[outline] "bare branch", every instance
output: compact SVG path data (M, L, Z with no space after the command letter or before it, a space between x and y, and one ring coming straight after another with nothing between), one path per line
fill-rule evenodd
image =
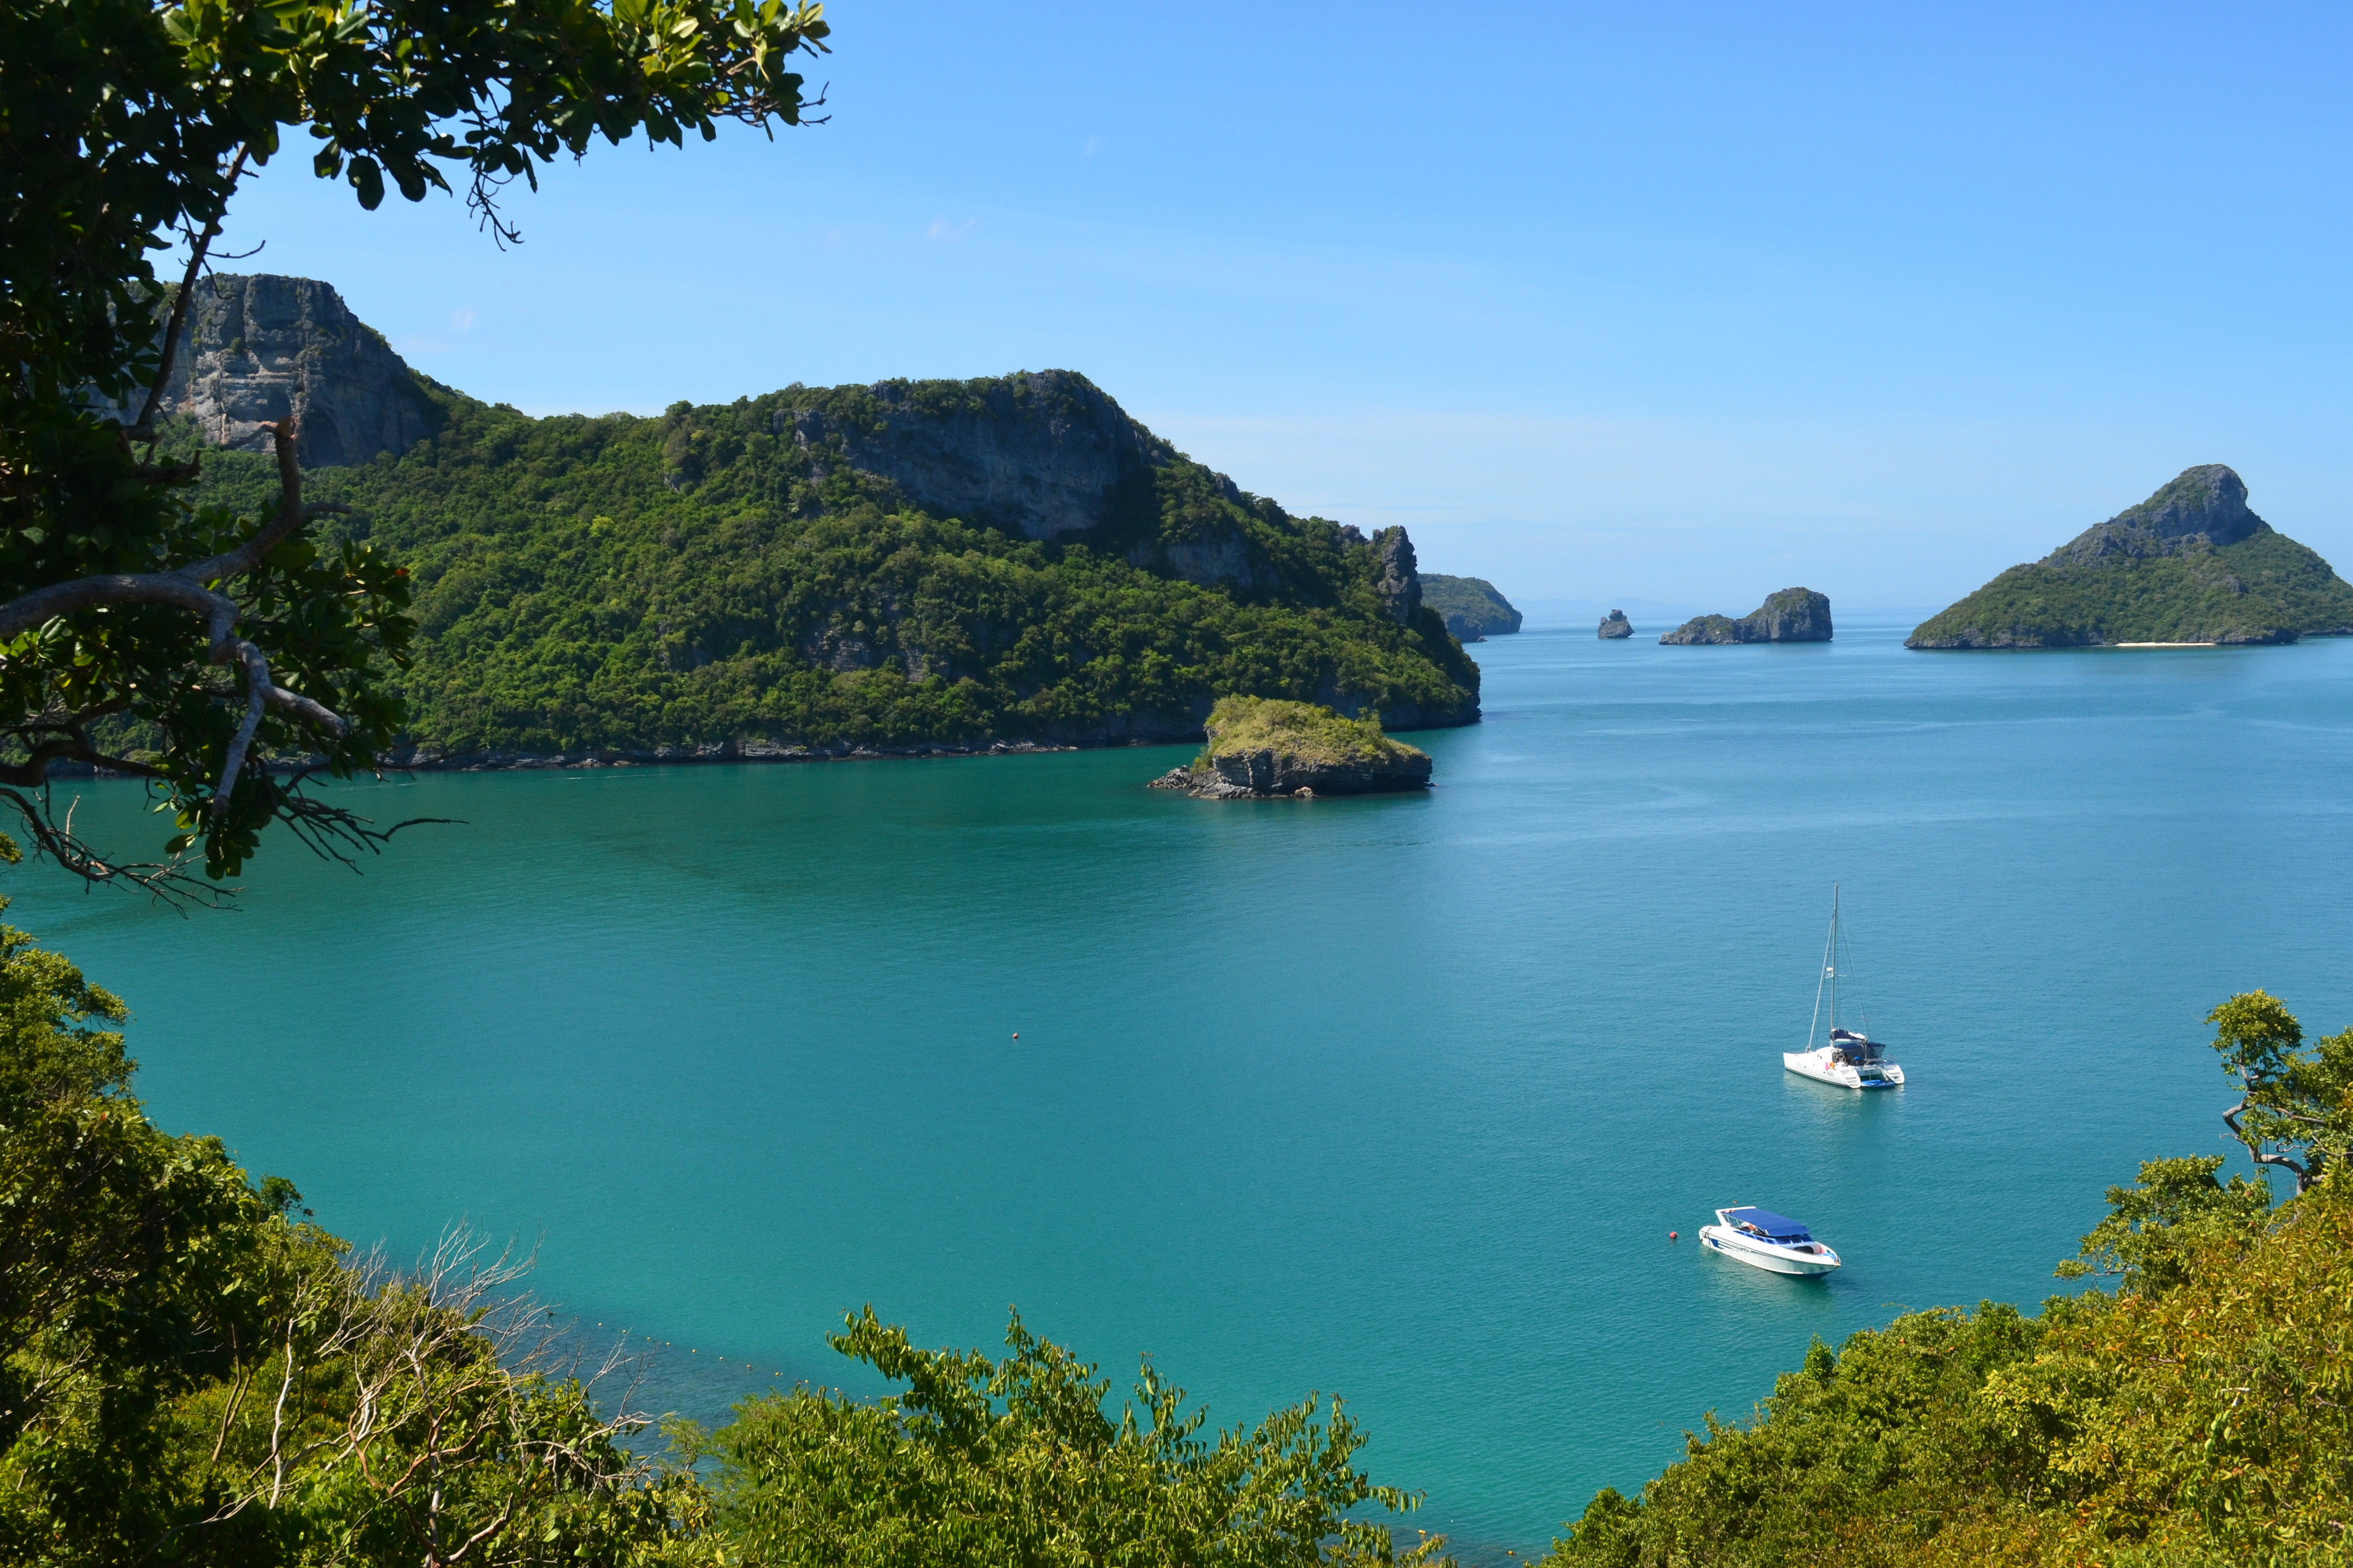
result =
M2244 1144L2253 1163L2283 1167L2295 1173L2299 1196L2307 1190L2316 1178L2305 1164L2284 1154L2265 1152L2262 1146L2243 1130L2238 1119L2250 1104L2249 1100L2244 1099L2222 1113L2222 1120L2235 1137ZM2320 1162L2316 1157L2314 1162L2316 1170Z
M209 246L220 232L220 216L214 217L192 243L188 265L166 327L157 373L136 421L123 432L126 438L153 440L153 421L174 366L176 349L183 329L189 299L204 268ZM241 145L232 160L226 183L232 193L241 176L250 148Z
M311 699L274 685L269 685L262 693L269 704L286 710L307 722L327 731L340 740L349 732L350 721Z
M226 752L221 776L212 805L216 819L226 819L235 789L243 771L247 753L262 718L267 695L275 689L265 656L251 642L236 638L231 645L234 655L245 668L248 694L247 710Z
M198 904L220 908L232 891L185 874L185 858L159 862L115 862L91 849L72 833L69 823L62 827L56 824L45 802L37 802L18 788L0 786L0 799L17 809L38 853L47 854L68 871L92 884L123 883L140 888L173 907Z

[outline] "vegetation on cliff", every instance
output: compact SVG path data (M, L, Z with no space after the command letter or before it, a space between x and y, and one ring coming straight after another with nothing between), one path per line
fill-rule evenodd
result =
M661 417L541 418L453 398L443 429L397 458L310 474L310 494L353 508L348 532L404 562L418 585L411 668L401 678L411 740L430 753L572 753L754 743L904 745L1002 738L1060 742L1191 739L1217 697L1238 692L1320 701L1407 727L1475 719L1478 672L1437 616L1385 595L1381 541L1317 518L1297 519L1162 447L1111 489L1090 527L1039 539L915 504L903 487L852 464L849 453L914 421L979 432L1008 396L1084 395L1109 405L1082 377L786 390L727 405L672 408ZM206 494L251 506L275 483L260 458L221 451L206 455Z
M1928 648L2070 647L2142 642L2279 643L2307 635L2353 635L2353 589L2317 553L2274 531L2245 508L2245 486L2228 467L2209 465L2188 470L2141 503L2093 528L2039 562L2015 566L1915 628L1906 646Z
M1377 718L1351 719L1323 707L1303 702L1248 698L1226 698L1216 705L1206 722L1207 742L1195 767L1208 767L1219 758L1263 751L1273 752L1301 765L1331 768L1393 763L1427 754L1386 736Z
M1014 1314L1004 1357L919 1349L867 1309L830 1343L907 1386L906 1393L868 1403L810 1389L754 1397L737 1407L735 1421L710 1435L685 1424L672 1430L686 1458L714 1460L715 1530L734 1560L780 1568L892 1568L911 1563L949 1568L1050 1565L1224 1563L1271 1567L1430 1562L1438 1542L1397 1553L1385 1521L1362 1517L1366 1503L1393 1514L1411 1510L1418 1500L1372 1482L1352 1463L1364 1437L1335 1400L1326 1415L1314 1395L1249 1427L1201 1433L1207 1417L1146 1361L1117 1420L1104 1413L1110 1384L1066 1350L1031 1335Z

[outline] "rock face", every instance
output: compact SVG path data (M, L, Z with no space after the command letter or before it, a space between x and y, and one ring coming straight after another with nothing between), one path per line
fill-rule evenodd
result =
M1630 622L1622 610L1614 608L1599 624L1598 637L1602 639L1617 639L1630 638L1633 629Z
M1377 586L1389 617L1403 625L1410 625L1421 610L1423 594L1413 547L1402 525L1381 530L1372 539L1377 552L1379 574Z
M2091 566L2116 557L2147 559L2234 544L2269 529L2246 505L2247 487L2228 466L2214 464L2189 468L2142 503L2087 530L2042 561L2047 566Z
M2353 590L2316 553L2278 533L2246 506L2247 486L2227 465L2209 464L2188 468L2145 500L2087 530L2038 562L2015 566L1914 630L1905 646L1931 649L2081 647L2137 643L2279 644L2305 636L2353 634Z
M777 416L803 447L837 441L855 467L891 480L918 504L937 512L1039 540L1058 541L1095 529L1125 494L1150 493L1152 468L1173 458L1174 449L1146 430L1082 375L1051 370L966 384L885 382L868 388L880 417L852 417L804 407Z
M1490 583L1482 579L1423 573L1419 577L1423 605L1440 613L1449 631L1465 644L1491 636L1516 634L1523 624L1523 615Z
M1289 797L1400 792L1428 787L1433 766L1428 753L1383 736L1377 720L1352 720L1319 705L1273 700L1230 698L1219 700L1205 724L1208 744L1190 766L1174 769L1152 782L1150 787L1181 790L1204 798L1227 799Z
M1833 636L1830 603L1825 595L1801 586L1776 592L1757 610L1736 621L1716 614L1695 617L1661 637L1662 644L1689 646L1773 642L1831 641Z
M332 287L316 280L274 275L221 275L198 281L160 409L196 418L206 438L218 446L267 451L270 438L265 426L292 414L297 420L297 455L305 466L357 465L385 452L396 457L439 426L439 411L417 375L375 330L357 320Z

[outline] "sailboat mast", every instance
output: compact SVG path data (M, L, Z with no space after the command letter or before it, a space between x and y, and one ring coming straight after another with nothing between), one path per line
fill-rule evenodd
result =
M1828 967L1831 991L1831 1024L1834 1032L1838 1026L1838 979L1839 959L1838 946L1840 903L1840 884L1833 882L1833 909L1830 931Z
M1831 1003L1832 1026L1834 1029L1836 1016L1835 983L1835 944L1837 933L1837 884L1834 883L1833 918L1826 944L1821 967L1818 974L1817 996L1807 1044L1808 1051L1813 1049L1815 1039L1820 1026L1823 986L1828 984L1832 989Z

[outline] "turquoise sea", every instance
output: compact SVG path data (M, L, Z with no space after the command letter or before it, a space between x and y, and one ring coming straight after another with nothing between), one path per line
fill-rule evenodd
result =
M668 1342L652 1389L702 1415L748 1386L807 1377L863 1388L820 1336L864 1302L930 1343L996 1345L1009 1306L1124 1382L1142 1352L1231 1424L1314 1389L1341 1394L1372 1435L1367 1468L1429 1497L1419 1521L1485 1555L1535 1551L1604 1483L1630 1489L1673 1458L1704 1411L1739 1417L1808 1347L1912 1308L2049 1294L2052 1269L2144 1156L2221 1151L2226 1088L2199 1020L2222 996L2260 984L2330 1030L2353 1022L2346 906L2353 880L2353 640L2263 649L1989 655L1905 653L1904 620L1855 618L1831 646L1679 649L1543 631L1483 643L1486 722L1423 735L1440 784L1425 797L1222 805L1144 790L1178 749L953 761L435 775L369 789L378 816L448 816L354 878L280 842L253 868L240 913L184 917L24 868L5 878L13 916L132 1001L142 1094L165 1125L220 1133L253 1170L290 1175L331 1229L411 1255L455 1219L539 1247L540 1289L587 1321ZM1841 882L1859 994L1912 1083L1869 1099L1786 1075L1778 1054L1803 1042L1833 880ZM1768 1278L1692 1245L1711 1208L1746 1202L1800 1215L1849 1260L1827 1283ZM85 785L84 825L159 841L132 785Z

